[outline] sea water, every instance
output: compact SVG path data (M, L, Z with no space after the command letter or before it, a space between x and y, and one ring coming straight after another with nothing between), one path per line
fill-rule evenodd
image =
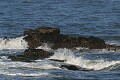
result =
M114 45L120 45L120 0L0 0L0 80L83 80L87 79L88 80L106 80L104 79L113 80L119 80L120 78L120 51L108 51L105 49L91 50L79 47L76 48L76 50L66 49L68 48L62 48L55 50L51 49L49 45L49 44L46 43L38 47L37 49L43 49L47 51L51 51L55 53L54 55L49 58L47 58L43 60L37 60L34 62L29 63L25 62L13 61L10 58L9 60L7 56L15 54L20 54L24 52L24 50L28 48L27 42L23 39L26 36L23 36L23 31L28 28L35 29L41 26L50 26L55 27L60 29L62 34L75 34L85 36L94 36L99 37L105 40L106 43ZM68 69L64 68L59 67L63 64L68 64L77 66L81 68L80 70L75 71L71 70L66 70ZM62 62L52 61L48 59L52 59L65 60L65 62ZM4 39L5 36L9 37L7 38L9 39ZM82 70L82 68L85 69L87 70Z

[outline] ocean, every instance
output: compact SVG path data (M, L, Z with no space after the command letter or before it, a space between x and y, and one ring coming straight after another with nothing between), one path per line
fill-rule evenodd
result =
M65 48L61 48L53 51L55 54L49 58L47 58L43 60L37 60L34 62L27 63L29 62L12 61L11 59L8 59L9 54L10 55L23 53L26 48L28 47L27 43L23 38L26 36L23 36L23 31L29 28L34 29L38 28L42 26L48 26L58 28L60 29L62 34L73 34L85 36L95 36L104 39L106 43L114 45L120 45L120 0L0 0L0 80L120 80L120 52L118 51L108 51L105 49L99 49L91 50L79 47L76 51L69 49ZM60 68L61 63L62 64L69 64L78 66L82 69L76 71L72 70L68 70L65 68ZM39 47L37 48L42 49L48 51L52 49L46 44ZM51 61L48 59L53 59L66 60L66 62L63 62ZM4 41L4 37L7 36L9 40L8 42ZM82 70L85 69L87 70Z

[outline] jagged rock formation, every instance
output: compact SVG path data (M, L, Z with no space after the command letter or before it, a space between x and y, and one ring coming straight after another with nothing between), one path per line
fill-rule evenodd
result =
M79 47L83 47L91 49L101 49L106 48L106 45L104 40L93 36L87 37L89 38L85 37L72 37L68 35L60 34L60 30L58 28L44 27L40 27L42 28L34 29L36 30L30 29L24 31L24 35L28 35L24 38L28 43L29 49L34 49L39 46L43 44L43 43L47 43L52 44L51 48L55 49L62 48L70 48Z
M41 27L34 30L35 29L28 29L24 31L24 35L27 35L23 38L28 42L28 49L27 49L22 53L24 54L18 55L14 55L8 56L8 58L14 61L32 62L35 60L39 59L43 59L48 58L53 55L54 55L54 53L42 50L43 49L35 49L45 43L51 44L51 48L54 49L63 48L67 48L74 49L74 47L82 47L90 49L104 49L116 51L116 50L120 50L120 46L117 46L106 44L104 40L97 37L92 36L88 37L80 37L82 36L73 37L69 35L61 34L59 29L57 28L45 27ZM65 60L49 59L49 60L58 62L63 63L64 63L65 64L61 64L59 67L63 69L73 70L90 71L91 71L91 70L77 66L76 65L66 64L63 62L67 61ZM5 38L6 40L6 37Z
M24 38L28 43L28 45L30 49L34 49L39 46L43 44L44 43L51 43L57 41L58 38L56 37L58 36L60 32L59 29L55 28L46 27L42 27L40 28L39 28L35 30L29 29L25 31L24 30L24 35L28 35Z

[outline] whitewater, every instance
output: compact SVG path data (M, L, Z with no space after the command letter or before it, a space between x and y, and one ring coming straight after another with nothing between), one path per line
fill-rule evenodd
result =
M16 77L17 76L18 78L22 77L22 79L28 79L29 76L33 78L33 77L37 79L37 78L42 79L46 79L46 76L48 76L48 79L59 78L63 77L63 75L61 74L57 75L53 73L57 72L59 73L59 72L63 73L68 72L70 76L72 74L74 75L73 79L80 78L78 77L85 79L82 75L81 77L79 76L75 77L76 72L79 74L84 73L84 71L82 71L82 68L88 70L89 70L90 74L92 71L92 73L100 71L100 72L104 72L116 70L119 70L120 66L120 60L114 59L110 56L108 56L108 55L112 55L116 56L120 55L120 52L106 51L108 50L102 49L94 50L90 50L86 48L76 47L77 48L73 50L73 49L62 48L55 50L51 49L49 45L46 43L45 43L41 46L40 46L36 49L42 49L46 51L51 51L55 54L54 55L50 57L43 60L35 60L35 62L31 62L29 63L25 62L13 61L10 59L8 59L8 56L11 55L15 54L19 54L23 53L25 49L27 49L28 46L26 41L22 38L24 38L24 36L20 37L7 39L1 38L0 41L0 77L1 75L3 78L4 79L8 79L8 78L12 79ZM76 66L81 69L75 72L71 70L67 70L67 68L61 68L60 66L64 64L74 65ZM64 62L51 61L50 59L60 60L64 60ZM107 57L102 57L103 55L105 56L107 55ZM64 76L67 78L69 78L69 76ZM113 44L113 41L112 42L111 44ZM116 43L116 42L114 42L115 45ZM7 76L5 77L3 77L3 76ZM118 44L118 41L117 43Z

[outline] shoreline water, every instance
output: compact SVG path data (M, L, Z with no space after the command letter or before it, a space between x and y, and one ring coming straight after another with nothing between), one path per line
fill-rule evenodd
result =
M29 0L0 0L0 79L3 80L81 80L79 79L86 80L119 80L120 78L119 73L120 75L120 52L110 51L104 49L100 49L90 50L85 48L77 47L77 49L76 50L72 49L62 48L56 50L50 49L49 45L45 44L42 46L38 46L38 49L45 49L43 50L54 52L55 54L49 58L36 60L33 62L27 62L13 61L10 59L8 59L8 56L13 55L18 55L23 54L24 50L28 47L26 42L21 38L25 37L23 36L23 32L26 28L30 29L34 29L38 28L43 25L48 26L54 26L54 28L58 28L60 29L62 34L72 34L72 35L76 34L78 35L87 37L92 36L98 37L104 40L106 44L109 44L119 46L120 44L120 6L120 1L118 0L63 0L33 0L35 1ZM75 71L71 70L68 70L71 66L75 69L79 68L80 69ZM6 35L9 39L8 43L3 39ZM67 64L67 67L63 66Z

